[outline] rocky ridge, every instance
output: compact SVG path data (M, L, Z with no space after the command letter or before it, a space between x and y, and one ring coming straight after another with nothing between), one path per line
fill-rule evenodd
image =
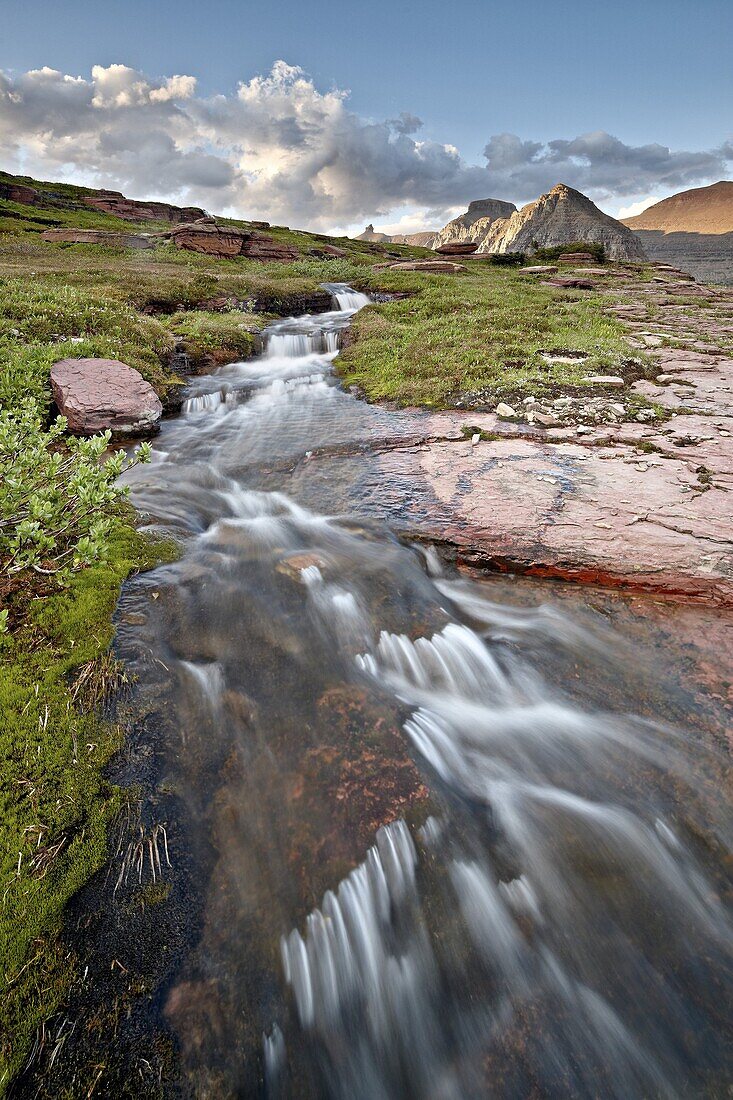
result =
M623 221L635 233L648 255L655 260L683 265L704 282L733 286L733 181L720 181L715 184L682 192L651 206L640 215Z
M125 220L136 221L147 220L164 221L174 223L185 223L194 221L205 216L205 210L195 207L179 207L165 202L133 200L116 191L100 191L84 198L85 204L103 212L110 214Z
M733 232L733 181L721 181L708 186L686 190L656 203L637 216L624 219L623 224L635 231L640 230L655 230L667 233L727 234Z

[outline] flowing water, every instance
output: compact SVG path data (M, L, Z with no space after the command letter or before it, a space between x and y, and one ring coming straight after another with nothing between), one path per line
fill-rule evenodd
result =
M152 464L131 474L133 501L152 529L182 539L181 560L141 577L128 588L120 614L120 650L137 677L137 703L157 737L133 739L136 773L149 775L149 821L165 814L171 863L187 881L174 887L172 904L189 905L193 917L158 1004L180 1052L183 1095L452 1100L461 1098L723 1096L731 1072L726 1050L732 932L724 896L732 841L715 746L648 714L634 716L630 650L606 625L550 606L517 606L497 600L487 587L444 571L434 551L402 544L381 521L358 509L308 459L319 448L368 443L409 431L400 417L368 406L342 391L330 370L341 332L366 298L337 285L333 313L273 323L259 359L226 367L192 383L181 417L163 424ZM308 503L292 493L294 468L314 470ZM605 703L589 689L586 673L609 684Z

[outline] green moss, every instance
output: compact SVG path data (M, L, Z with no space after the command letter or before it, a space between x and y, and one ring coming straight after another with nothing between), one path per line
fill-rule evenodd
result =
M113 638L112 615L122 582L131 571L147 567L175 552L167 545L155 546L132 530L126 517L118 519L108 563L80 572L66 590L29 600L27 589L8 594L9 603L24 603L26 624L5 640L0 655L0 923L0 1095L20 1067L38 1025L54 1011L63 998L73 974L73 961L58 947L57 936L67 900L102 866L106 853L106 829L118 806L118 793L102 778L102 768L121 742L118 728L76 708L74 687L78 668L103 659Z
M254 353L256 333L264 326L265 318L261 315L247 314L239 311L220 313L201 311L190 311L176 314L169 319L168 326L178 339L183 350L195 368L249 358Z

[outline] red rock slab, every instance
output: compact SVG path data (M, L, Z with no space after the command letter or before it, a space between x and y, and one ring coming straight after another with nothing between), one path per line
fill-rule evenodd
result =
M664 382L640 381L633 384L632 390L671 410L686 408L698 413L733 415L733 359L712 356L691 352L685 352L675 357L667 355L659 359L659 376L663 377Z
M101 191L93 195L86 196L84 200L85 204L125 220L139 221L144 220L156 220L177 223L191 222L206 215L202 209L194 207L183 208L163 202L132 200L115 191Z
M403 261L375 264L371 269L375 271L390 269L388 270L446 274L451 274L467 270L464 266L458 263L446 260L435 259L434 260Z
M162 405L152 387L137 370L119 361L97 358L59 360L51 367L51 384L54 397L60 413L67 418L69 430L75 434L92 435L109 429L116 434L146 434L157 429L162 413Z
M594 255L588 252L577 252L573 253L563 253L558 258L558 263L592 262L597 258Z
M267 261L288 262L299 258L299 252L291 246L264 235L232 226L218 224L213 221L206 220L177 226L171 231L171 238L177 248L220 257L247 256L251 258Z
M440 505L440 530L428 516L420 523L421 533L456 545L464 561L535 574L601 582L676 594L705 596L722 603L733 603L733 529L727 492L705 491L686 463L653 455L640 455L627 446L589 447L569 443L547 444L517 438L462 445L443 443L429 445L418 454L419 473Z
M582 278L572 277L557 277L546 281L545 285L555 286L565 288L583 289L590 290L594 288L594 283L590 280Z
M21 204L34 205L40 197L38 191L34 188L23 185L12 183L0 183L0 198Z

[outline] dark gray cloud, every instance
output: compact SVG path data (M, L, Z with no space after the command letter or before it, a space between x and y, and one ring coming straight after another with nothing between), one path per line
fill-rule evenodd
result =
M395 131L401 134L410 135L418 132L423 126L423 121L415 115L408 112L403 111L397 118L389 120L389 123Z
M528 201L562 181L588 194L598 202L617 201L621 198L658 191L672 191L720 177L726 171L726 161L731 160L731 142L711 151L698 152L674 151L657 143L638 146L627 145L614 136L600 130L569 139L555 139L546 143L522 141L513 134L501 134L491 138L484 150L490 182L498 197L511 197L515 201Z
M194 77L178 75L157 82L124 65L94 66L89 78L74 77L46 68L14 76L0 73L0 155L5 166L52 178L79 178L140 196L167 197L281 222L327 228L369 221L402 207L425 209L425 221L436 226L469 200L491 196L521 202L531 200L561 180L608 204L721 178L733 153L731 141L709 152L672 151L660 145L629 146L603 131L541 143L504 133L489 138L481 165L467 163L454 146L420 138L421 120L408 112L382 122L363 119L348 108L346 93L336 89L321 93L302 70L279 60L268 74L241 83L234 94L198 97Z

